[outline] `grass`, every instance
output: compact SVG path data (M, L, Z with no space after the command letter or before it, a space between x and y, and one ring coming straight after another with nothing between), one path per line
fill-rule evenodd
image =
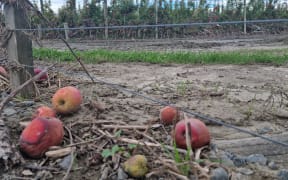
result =
M139 51L127 51L105 50L101 49L97 50L80 51L76 51L76 54L87 63L114 62L143 62L148 63L167 64L171 63L186 64L238 64L242 65L247 64L264 64L281 65L285 64L288 60L288 48L281 48L283 49L269 50L242 50L222 52L161 52ZM52 49L42 48L40 49L33 49L33 54L34 58L47 60L62 61L74 61L72 54L68 51L59 51Z

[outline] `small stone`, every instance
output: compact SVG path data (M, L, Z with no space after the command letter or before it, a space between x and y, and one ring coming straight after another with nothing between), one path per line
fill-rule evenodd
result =
M70 165L71 161L72 157L71 159L71 154L67 156L63 158L63 159L59 164L59 166L63 169L68 169Z
M121 167L119 169L118 167L117 176L117 180L124 180L128 178L128 176Z
M34 174L32 171L28 170L23 170L22 173L22 175L27 176L33 176Z
M6 116L11 116L17 113L17 111L15 109L11 108L5 108L3 112L3 115Z
M276 163L272 161L268 163L268 167L272 170L278 170L279 167L275 164Z
M53 176L51 172L44 170L42 171L37 172L37 174L35 178L33 178L38 180L39 179L53 179Z
M251 154L253 155L249 155L246 159L248 163L257 163L263 166L264 166L266 165L268 161L266 157L262 154Z
M220 168L213 169L211 173L211 178L209 179L214 180L228 180L229 178L228 179L228 174L223 168L219 167Z
M222 165L229 167L234 167L234 163L226 153L224 155L223 153L220 157L221 159L220 160Z
M277 175L279 179L280 180L288 180L288 169L283 169L279 171Z
M252 175L254 172L251 170L247 168L239 168L236 170L242 174L247 175Z
M273 129L270 127L262 127L264 128L257 129L257 132L260 134L265 134L273 132Z
M235 173L237 174L232 174L232 175L231 179L234 180L247 180L252 178L249 178L249 176L239 173Z

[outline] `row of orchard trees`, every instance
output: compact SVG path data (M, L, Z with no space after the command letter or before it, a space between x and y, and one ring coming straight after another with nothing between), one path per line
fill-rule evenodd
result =
M157 23L165 24L166 23L180 23L199 22L220 21L243 20L244 0L198 0L200 1L192 0L111 0L107 6L107 13L105 13L105 1L107 4L107 0L83 0L83 3L77 7L76 0L67 0L65 5L59 9L59 12L53 12L51 8L51 4L50 0L40 0L41 4L39 9L51 20L57 25L68 22L70 26L88 25L103 26L105 25L105 19L107 19L109 25L127 25L150 24L156 24L156 12L157 14ZM288 16L287 5L285 1L278 2L278 0L247 0L246 10L247 10L247 20L258 19L266 19L287 18ZM37 23L38 19L34 19L35 23Z
M227 21L233 21L243 20L244 4L244 0L162 0L83 0L81 4L76 4L76 0L66 0L66 4L60 8L58 12L52 12L50 0L40 0L40 5L39 10L54 23L53 27L63 27L64 22L68 23L69 27L84 26L110 26L133 25L156 24L174 24L181 23ZM246 0L246 12L247 20L264 19L271 19L288 18L287 0L260 0ZM36 16L32 16L32 27L36 27L41 22ZM36 0L34 2L37 7L38 5L38 1Z

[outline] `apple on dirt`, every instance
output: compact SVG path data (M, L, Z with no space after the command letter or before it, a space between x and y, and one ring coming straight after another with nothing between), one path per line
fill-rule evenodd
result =
M173 137L177 147L185 149L187 149L186 138L186 122L188 126L189 123L191 125L187 127L191 129L190 130L191 143L192 149L196 149L204 146L209 144L210 142L210 135L209 131L207 127L203 122L198 119L192 118L187 118L189 119L184 119L178 122L175 127L173 132L172 133Z
M51 108L47 106L42 106L38 107L36 111L33 115L34 119L36 117L56 117L56 113L55 110L54 110Z
M79 109L82 102L82 96L80 90L77 89L77 88L70 86L69 86L58 89L52 98L52 104L55 111L61 114L70 114L77 111Z
M168 106L166 106L160 110L160 122L166 125L170 125L177 122L179 118L179 113L176 107Z
M37 81L37 82L41 82L47 80L48 79L48 75L47 72L41 76ZM35 75L39 74L42 70L43 69L38 68L34 68L34 73Z
M43 156L45 152L49 149L49 147L58 145L62 142L64 134L64 131L62 123L59 119L55 118L41 117L37 117L31 121L22 132L21 136L20 137L20 151L29 157L34 158L39 158Z
M1 66L0 67L0 75L5 76L3 77L8 77L8 74L5 68Z
M131 157L127 160L125 161L123 165L124 171L125 171L131 176L135 178L139 178L145 176L146 173L148 172L147 161L146 157L143 155L139 155L139 154Z

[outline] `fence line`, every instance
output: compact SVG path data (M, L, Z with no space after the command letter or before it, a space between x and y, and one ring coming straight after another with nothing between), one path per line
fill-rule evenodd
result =
M237 24L242 24L247 23L245 24L262 23L273 23L288 22L288 19L269 19L265 20L259 20L239 21L234 21L214 22L205 22L201 23L201 22L194 23L190 23L170 24L165 24L145 25L133 25L113 26L101 26L87 27L81 26L83 27L62 28L42 28L39 30L44 31L55 31L74 30L96 30L108 28L109 29L134 29L163 27L187 27L200 26L205 25L203 26L212 25L227 25L232 24L230 25ZM12 29L15 31L36 31L40 29L38 28L34 28L30 29Z

